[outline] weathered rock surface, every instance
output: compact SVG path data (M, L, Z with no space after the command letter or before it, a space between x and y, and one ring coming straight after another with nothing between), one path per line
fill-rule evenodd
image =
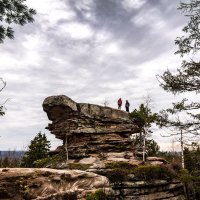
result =
M96 105L91 104L77 103L72 100L69 97L62 95L58 96L51 96L46 98L43 103L43 108L47 115L52 124L49 124L47 128L56 136L56 138L63 140L63 148L67 147L69 154L70 159L85 158L94 155L112 152L116 153L119 152L133 152L133 148L132 143L130 139L130 135L134 133L138 132L138 126L129 119L128 113L123 111L107 107Z
M183 185L179 181L175 181L169 182L165 180L159 180L151 182L139 181L134 181L124 182L124 184L120 186L112 188L114 189L114 199L117 200L123 199L124 200L186 200L185 195L184 197Z
M76 170L59 170L49 169L11 168L9 169L0 169L0 199L5 200L33 200L65 200L70 199L77 200L75 199L81 200L85 199L87 193L93 192L101 188L108 189L109 185L108 179L106 177L102 176L92 173Z
M111 187L107 178L96 174L77 170L57 170L53 169L13 168L7 169L0 169L0 199L3 200L73 200L85 200L88 193L95 192L96 190L103 189L108 195L110 200L159 200L163 199L168 200L185 200L183 193L183 186L180 182L176 181L169 182L165 180L159 180L150 182L140 181L132 181L130 176L127 182L125 182L121 185L115 186L111 189Z

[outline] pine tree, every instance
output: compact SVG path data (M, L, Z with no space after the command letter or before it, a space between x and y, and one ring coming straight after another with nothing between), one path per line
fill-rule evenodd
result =
M184 33L184 35L176 38L175 43L178 47L178 49L174 54L180 54L181 57L193 54L193 59L187 60L183 60L182 65L178 68L176 73L172 74L169 70L165 71L163 75L159 76L160 86L165 90L174 94L186 93L190 93L194 92L197 94L199 93L200 85L200 64L199 60L195 59L200 48L200 32L199 28L200 22L200 1L196 0L191 0L186 3L180 3L178 9L182 11L188 19L188 23L182 30ZM182 158L182 165L184 169L184 138L192 135L195 136L193 140L199 135L200 121L200 103L184 98L184 99L179 102L173 103L171 108L166 109L161 111L158 120L158 124L162 127L171 127L178 131L178 132L170 134L171 136L176 135L180 135L181 148Z
M197 60L200 47L200 32L199 28L200 22L200 1L196 0L191 0L187 3L180 3L178 8L183 12L188 19L188 24L182 29L185 34L184 36L179 37L175 40L175 44L178 45L178 49L175 53L180 55L182 57L185 55L189 55L193 54L193 59L187 60L183 60L181 67L177 71L177 72L173 74L169 70L165 71L163 75L159 76L160 86L165 90L174 94L187 93L191 93L193 92L198 95L200 90L200 63L198 59ZM174 103L173 104L172 108L166 110L167 113L173 115L179 113L185 113L185 117L187 114L187 119L183 124L185 129L189 132L195 135L199 135L198 131L200 127L200 113L199 115L200 107L200 103L189 100L185 98L182 101Z
M156 156L158 153L160 148L156 141L152 139L147 139L147 138L145 139L146 149L149 157L150 156ZM143 141L143 139L139 136L135 136L137 137L133 138L133 144L135 147L140 146L141 146L141 145Z
M189 172L193 172L198 171L199 173L200 165L200 145L197 143L193 142L190 147L186 147L184 150L185 159L185 163L186 167L189 171Z
M152 132L150 128L151 128L152 124L153 123L155 122L157 118L157 114L156 113L152 113L151 109L149 107L149 100L151 99L148 99L145 104L142 103L139 107L139 108L132 111L129 115L132 120L139 126L140 130L140 134L137 140L138 140L140 148L142 147L143 151L143 161L145 161L145 156L147 148L146 147L146 141L148 141L147 138Z
M30 144L27 151L24 155L23 157L21 166L24 167L34 167L34 162L40 159L48 157L48 153L50 150L50 141L47 140L46 135L39 132L35 137L33 140L31 140Z
M7 37L11 39L15 38L14 37L14 32L12 28L9 25L13 23L15 24L24 25L26 24L34 21L33 16L34 14L35 16L36 12L34 9L30 8L26 5L23 3L27 0L0 0L0 23L1 21L0 28L0 42L4 42L2 41Z
M138 109L134 109L129 115L131 119L132 119L137 123L141 130L144 128L146 128L149 134L150 132L151 134L151 130L150 129L153 122L155 122L157 115L156 113L152 113L151 109L149 107L148 103L144 104L142 103L139 107Z

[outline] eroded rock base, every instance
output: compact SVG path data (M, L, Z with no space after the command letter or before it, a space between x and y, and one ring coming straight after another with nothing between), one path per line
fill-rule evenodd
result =
M84 200L89 192L94 192L99 189L109 189L109 183L107 178L93 173L76 170L58 170L50 169L42 168L44 169L16 168L0 169L0 199L3 200L77 200Z

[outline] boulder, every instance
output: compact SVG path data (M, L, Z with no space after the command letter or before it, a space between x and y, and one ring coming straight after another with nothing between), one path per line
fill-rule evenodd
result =
M42 199L45 200L58 200L75 199L81 200L86 199L87 194L103 188L109 190L109 183L107 178L90 172L81 171L77 170L59 170L51 169L15 168L11 168L6 170L0 169L0 199L9 199L16 200L31 199L38 200Z

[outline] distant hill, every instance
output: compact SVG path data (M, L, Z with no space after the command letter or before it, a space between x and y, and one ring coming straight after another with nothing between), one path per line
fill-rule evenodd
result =
M20 158L24 155L25 151L0 151L0 159L2 159L6 157L13 158Z

